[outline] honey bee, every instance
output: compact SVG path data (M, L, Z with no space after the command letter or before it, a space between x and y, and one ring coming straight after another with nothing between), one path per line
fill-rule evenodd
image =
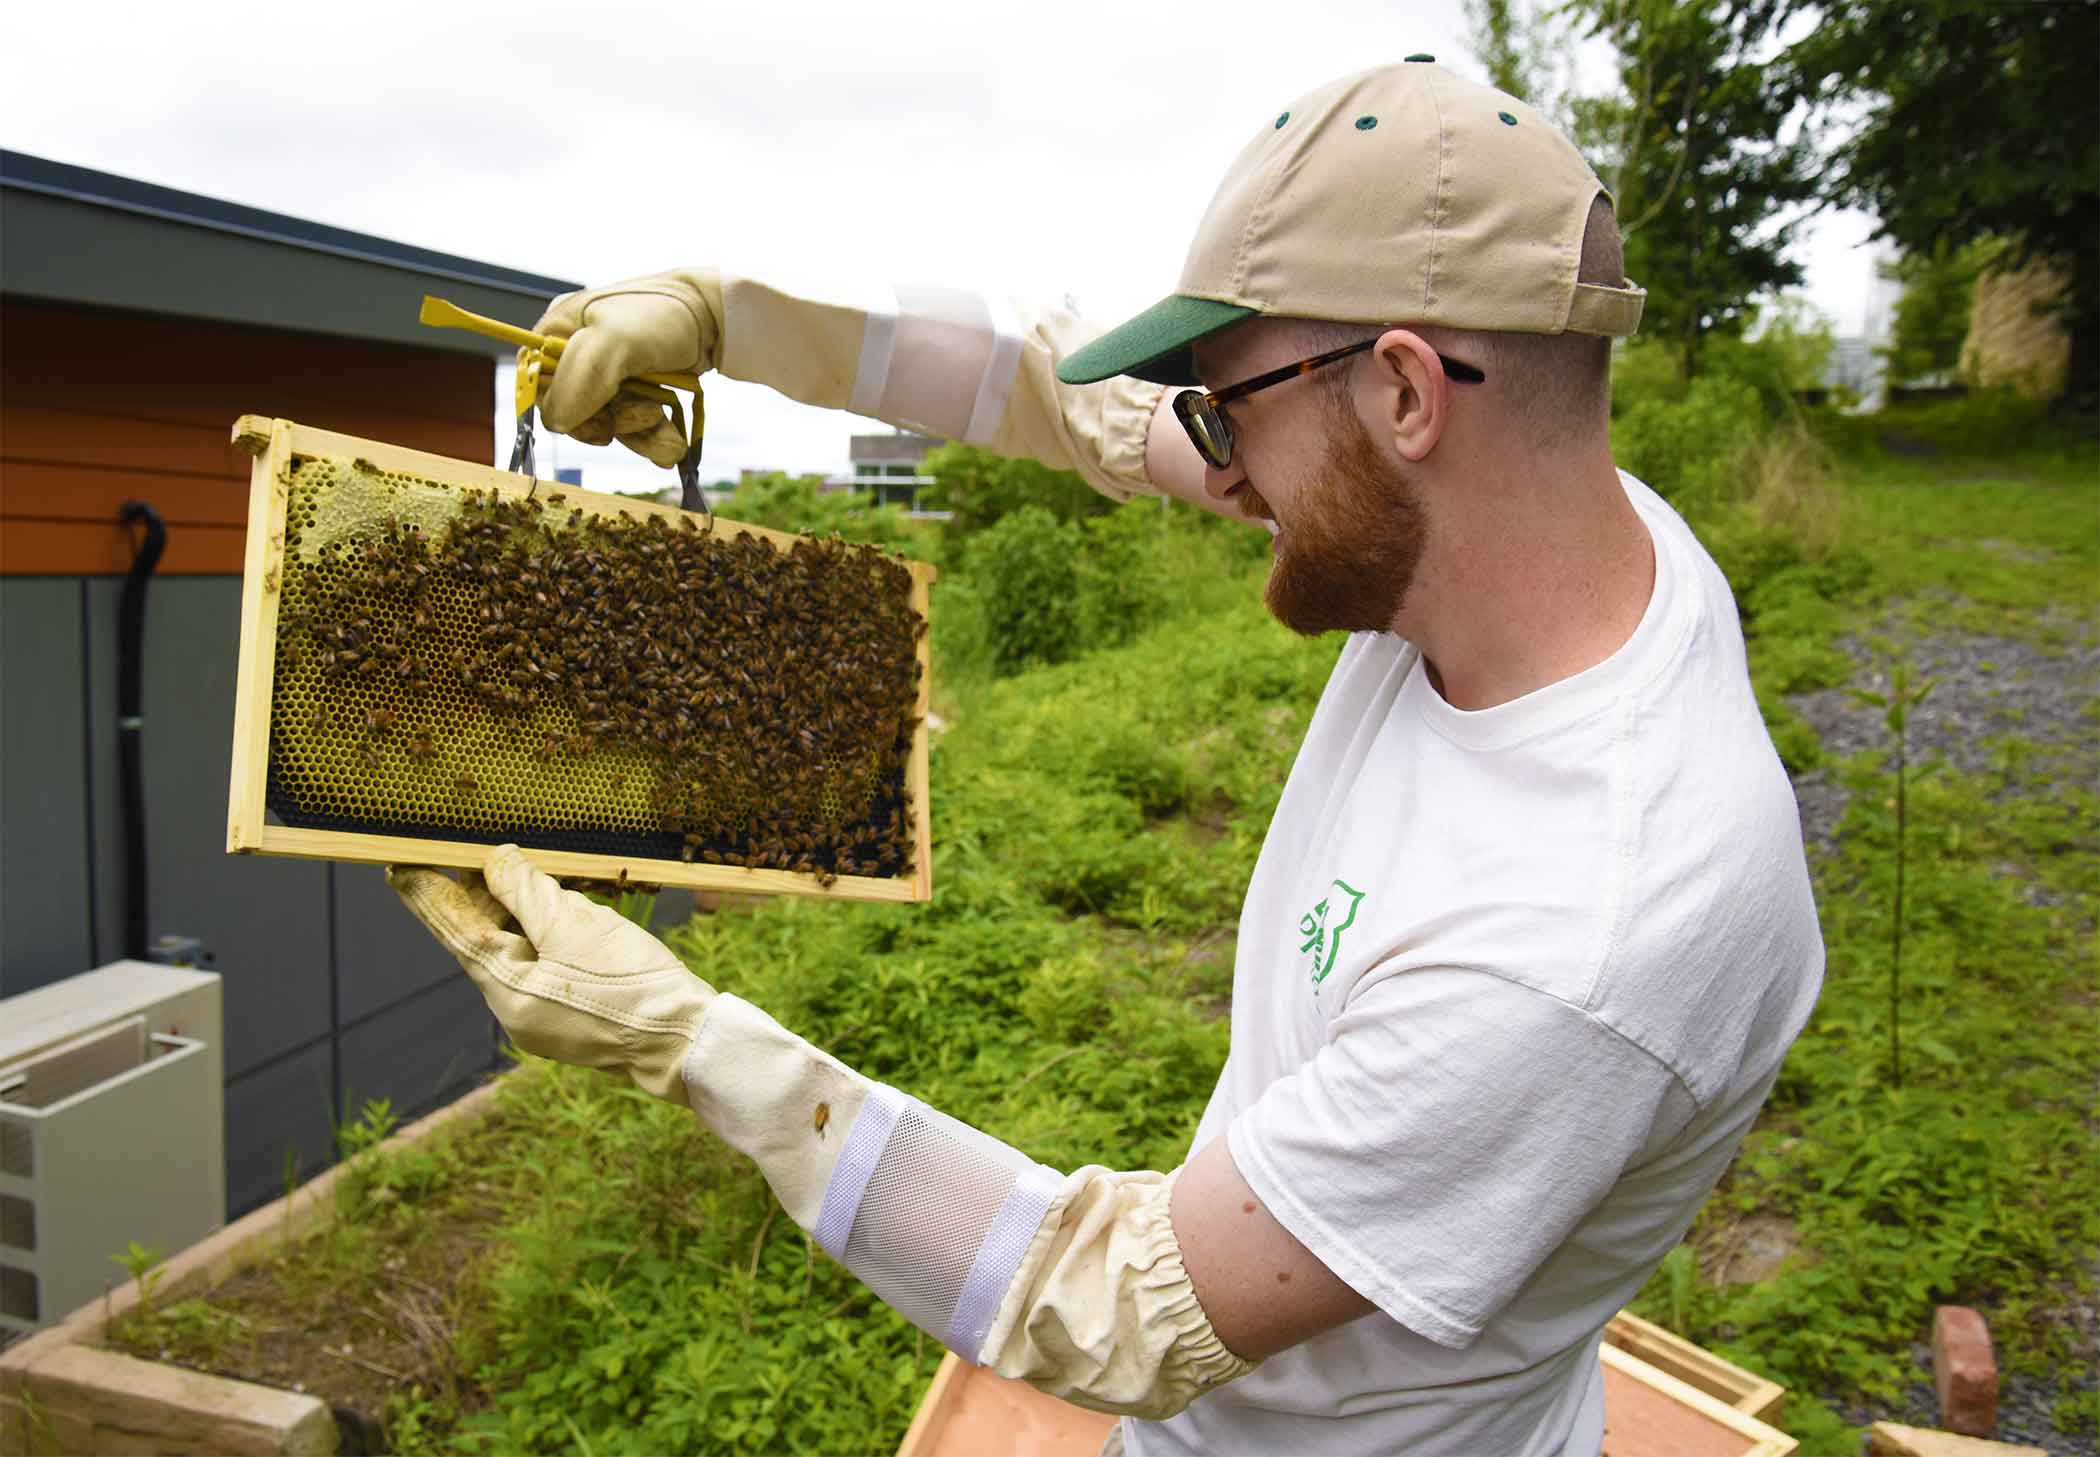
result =
M394 722L393 714L386 709L372 708L366 712L366 725L369 732L376 737L385 735L390 732Z
M318 735L326 729L328 722L328 717L325 706L317 706L310 721L309 728L311 733Z
M469 775L463 774L454 779L454 788L463 795L473 795L479 788L477 781Z
M828 1102L819 1102L815 1108L812 1119L812 1129L821 1140L829 1123L831 1111Z

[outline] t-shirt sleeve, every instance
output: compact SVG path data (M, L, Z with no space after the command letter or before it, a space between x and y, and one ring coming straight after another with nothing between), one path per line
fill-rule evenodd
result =
M1669 1069L1579 1008L1483 971L1432 969L1397 972L1364 985L1333 1021L1324 1047L1298 1071L1274 1083L1227 1128L1228 1144L1240 1171L1277 1220L1346 1283L1402 1325L1448 1348L1467 1346L1606 1193L1647 1142L1673 1079Z

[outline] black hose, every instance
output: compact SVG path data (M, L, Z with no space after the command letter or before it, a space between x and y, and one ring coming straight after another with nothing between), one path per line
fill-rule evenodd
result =
M118 739L124 831L124 955L131 959L144 959L147 949L147 901L146 834L141 755L143 634L146 587L165 549L166 529L161 516L147 503L132 501L123 504L121 515L126 528L143 521L145 534L135 542L133 560L121 595L119 632Z

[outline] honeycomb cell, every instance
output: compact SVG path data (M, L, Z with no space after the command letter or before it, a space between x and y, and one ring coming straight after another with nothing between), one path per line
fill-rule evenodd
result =
M650 517L605 516L565 507L563 495L508 501L338 457L296 457L290 472L271 719L268 806L287 825L795 870L815 875L901 876L912 868L904 773L916 724L923 619L909 606L910 573L872 548L798 538L787 550L746 532L731 538Z

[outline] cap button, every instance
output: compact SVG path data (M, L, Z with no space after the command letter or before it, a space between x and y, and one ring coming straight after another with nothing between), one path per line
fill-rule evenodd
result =
M1434 55L1427 53L1415 53L1405 57L1405 62L1418 63L1433 63L1435 59Z

